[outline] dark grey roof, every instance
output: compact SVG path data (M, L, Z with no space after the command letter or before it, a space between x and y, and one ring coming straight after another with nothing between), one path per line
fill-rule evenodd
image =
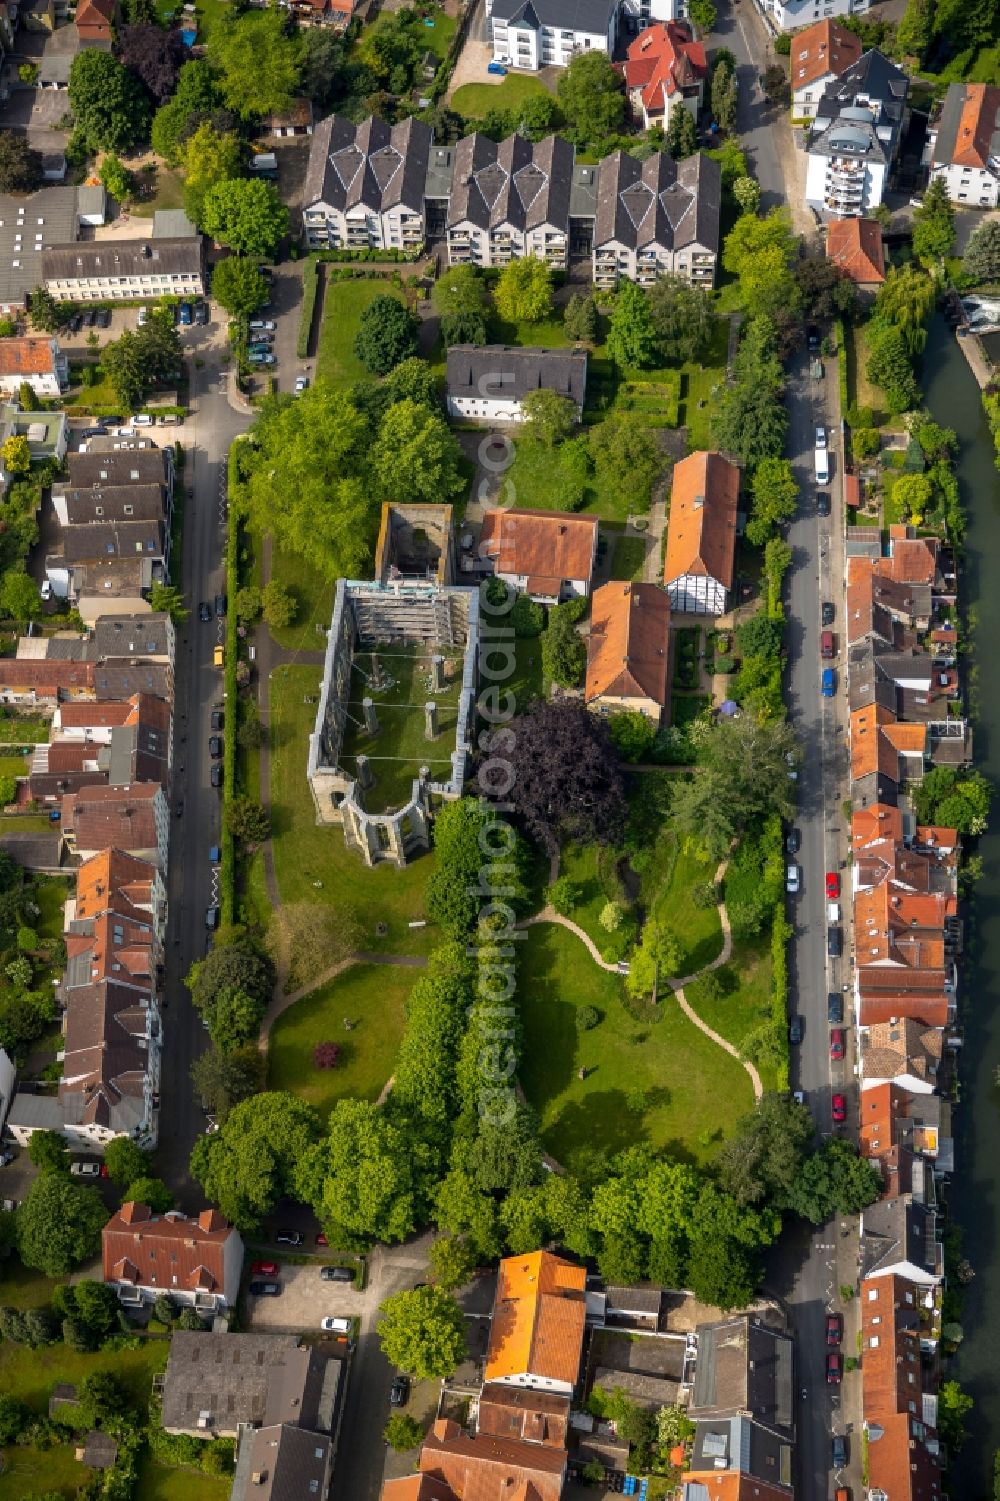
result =
M200 274L202 267L202 240L200 235L192 238L164 239L104 240L71 244L57 244L42 253L41 278L43 282L101 278L167 275Z
M117 1442L112 1435L92 1428L86 1435L82 1463L87 1467L99 1469L111 1469L116 1462L118 1450Z
M172 677L170 667L164 663L145 663L122 659L103 661L95 665L95 696L98 701L115 701L127 699L137 693L147 692L168 700L172 697Z
M332 1448L330 1440L323 1435L287 1424L242 1430L230 1501L308 1501L312 1496L321 1501L325 1494Z
M727 1417L698 1422L693 1440L691 1466L694 1471L734 1471L776 1484L791 1485L791 1442L743 1413Z
M859 130L866 123L878 132L887 146L886 158L891 160L901 128L909 84L908 76L877 49L871 49L841 75L828 84L819 100L809 146L810 152L832 124L839 123L845 131L852 126Z
M72 240L78 231L77 211L78 189L72 186L50 186L22 199L0 194L0 303L19 302L41 282L42 251L44 247Z
M455 146L433 144L429 154L427 171L424 188L425 199L447 199L450 193L453 175L455 150Z
M0 847L26 870L43 872L57 870L61 867L65 853L65 845L61 832L45 833L12 832L0 834Z
M434 134L428 125L409 117L392 127L373 115L359 125L342 116L332 115L319 122L312 135L303 198L304 207L321 202L345 212L360 205L377 214L400 205L414 212L422 212L424 191Z
M169 615L159 612L139 615L106 616L97 620L92 635L98 659L122 657L133 658L171 658L174 629Z
M955 160L959 128L971 85L963 83L949 84L938 122L932 161L933 166L944 166ZM984 129L974 131L970 144L977 148L988 144L988 156L1000 156L1000 90L987 86L983 92L982 111L979 117Z
M690 1404L690 1416L744 1412L772 1428L791 1432L793 1425L793 1396L792 1379L793 1343L790 1337L761 1323L750 1315L739 1315L730 1319L699 1327L694 1387Z
M642 1372L626 1371L608 1367L597 1367L594 1373L593 1384L608 1393L620 1390L639 1406L648 1411L652 1411L660 1407L672 1405L677 1401L680 1388L679 1381Z
M587 356L585 351L573 349L512 348L497 346L454 345L447 352L446 387L449 397L481 396L518 402L530 392L541 389L552 390L582 407L586 389Z
M573 170L570 200L570 216L576 218L592 219L596 217L598 196L599 165L589 164L576 164Z
M102 521L64 528L62 532L63 555L68 562L103 561L113 558L132 560L142 557L157 559L163 556L164 532L163 521L128 520L120 523L106 523Z
M894 1265L905 1260L931 1274L935 1272L935 1257L934 1240L936 1217L933 1211L923 1204L916 1202L914 1195L908 1194L878 1201L863 1211L861 1250L862 1258L861 1277L865 1278L877 1272L885 1272Z
M507 224L523 232L549 223L563 232L567 231L573 175L574 148L565 138L553 135L536 144L516 133L499 144L477 132L461 140L456 148L448 217L449 227L468 222L487 230Z
M721 200L721 167L714 159L698 153L677 164L667 153L656 153L643 162L620 150L600 163L595 241L596 247L614 241L637 250L652 244L675 250L697 243L712 251L718 252Z
M873 120L866 123L838 116L826 129L810 138L808 151L818 155L851 157L860 160L880 162L887 162L891 154L879 138Z
M326 1379L330 1356L320 1348L303 1346L296 1335L242 1333L221 1335L181 1331L173 1338L164 1381L162 1415L164 1429L197 1431L202 1413L209 1414L208 1431L235 1433L240 1423L294 1425L315 1430L332 1421L332 1405L324 1400L330 1384Z
M88 452L72 452L67 457L70 485L80 489L96 486L166 483L168 475L168 464L166 451L151 444L143 449L102 452L92 446Z
M543 26L607 36L612 16L617 8L617 0L494 0L491 14L493 19L522 27L537 29Z
M158 484L136 485L96 486L83 489L68 487L63 490L69 525L94 522L155 521L165 517L167 496L164 487Z
M635 1313L658 1317L662 1304L662 1289L653 1286L621 1285L608 1285L605 1290L607 1311L612 1314L616 1311Z

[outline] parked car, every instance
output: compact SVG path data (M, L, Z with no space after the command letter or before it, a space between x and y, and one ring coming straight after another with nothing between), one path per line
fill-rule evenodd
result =
M825 449L827 446L827 433L824 425L818 424L815 429L815 445L816 449Z
M841 885L839 872L835 871L827 871L825 874L825 892L828 899L835 899L839 898L841 890Z
M15 1159L15 1152L9 1148L0 1151L0 1168L8 1165Z
M218 789L222 787L223 783L223 766L221 761L216 761L211 765L210 782L212 787Z
M309 384L309 377L302 375L296 378L294 388L296 395L306 390Z
M137 320L137 326L141 328L147 324L149 317L149 311L148 307L144 306L139 309Z
M281 1229L276 1232L275 1237L275 1243L295 1247L299 1247L303 1242L303 1237L301 1233L290 1229Z
M253 365L262 365L267 366L276 364L276 359L271 353L257 353L251 352L248 356L248 362Z
M83 315L83 325L88 328L94 327L96 319L96 309L92 308L88 308Z
M797 1016L790 1017L789 1030L789 1043L796 1045L801 1044L803 1033L803 1025L801 1017Z
M227 596L223 593L217 593L214 600L215 617L220 618L225 617L227 610Z
M831 513L831 504L829 495L825 492L821 492L817 494L817 516L824 518L829 517Z
M200 301L194 305L194 320L197 325L204 326L208 324L209 320L209 309L207 303Z
M209 860L211 865L218 865L221 861L221 848L217 845L212 845L209 850Z
M191 304L187 302L181 302L179 310L179 321L182 326L191 326L193 319L193 314Z
M798 777L798 772L795 754L792 750L786 753L786 763L789 769L788 774L790 780L797 781Z
M253 1280L249 1285L249 1294L256 1297L275 1297L281 1295L281 1286L280 1282Z
M40 597L43 602L48 602L52 597L52 583L47 577L42 583L40 587Z
M72 1176L92 1177L96 1178L106 1176L106 1170L102 1163L92 1160L78 1160L71 1163L70 1172Z
M253 1262L251 1269L253 1277L276 1278L279 1274L279 1263L273 1260L262 1260Z
M315 1242L316 1246L325 1248L329 1246L329 1241L326 1235L322 1232L318 1232L315 1236Z
M353 1283L354 1275L349 1268L337 1266L323 1266L320 1271L320 1279L324 1281L344 1283Z
M848 1448L846 1436L840 1435L834 1435L832 1439L832 1460L835 1468L844 1468L848 1462Z
M323 1332L350 1335L352 1328L352 1320L346 1317L338 1316L328 1316L321 1319L320 1327Z
M842 1364L840 1351L830 1351L827 1356L826 1365L826 1384L840 1385L842 1377Z
M106 307L100 307L96 313L96 326L103 329L109 328L111 321L111 310Z
M824 627L833 625L835 618L835 606L833 602L828 601L824 601L821 606L821 622Z
M786 837L786 850L788 854L793 855L797 854L801 846L801 836L800 831L796 828L791 828Z
M818 352L820 347L820 337L818 328L814 325L809 325L807 331L807 347L809 352L814 353Z
M829 483L830 475L829 453L825 445L825 433L823 446L817 445L814 450L814 469L815 477L817 485L825 485Z
M213 931L218 928L220 919L220 908L216 905L211 905L206 909L205 918L205 926L209 931Z
M820 644L821 658L825 660L832 659L835 655L835 640L833 632L829 630L822 630L820 638Z
M212 731L221 731L224 726L224 710L221 708L214 708L211 713L211 727Z
M834 697L836 692L836 669L828 667L823 670L821 682L821 692L824 697Z
M842 929L838 926L832 926L828 928L827 941L827 949L829 957L838 958L842 956L843 950L843 938Z
M786 893L793 895L799 894L800 889L800 867L795 863L788 863L786 870Z
M276 329L276 324L274 321L261 319L251 319L249 323L249 329L252 331L256 330L273 333Z
M843 1029L839 1027L834 1027L830 1033L830 1057L832 1061L842 1061L845 1055L845 1035Z
M77 333L81 330L83 321L82 314L78 313L72 315L69 321L68 326L71 333Z
M214 735L209 738L209 748L211 757L216 760L220 759L223 754L223 740L221 736Z
M211 608L207 601L203 601L199 603L198 612L199 621L204 622L209 622L212 618Z
M843 1024L843 998L842 993L832 992L828 994L828 1022L832 1024Z
M844 1095L840 1093L836 1093L832 1095L831 1106L832 1120L837 1124L843 1124L846 1120L846 1099Z
M842 1316L838 1313L827 1314L825 1323L826 1333L826 1344L831 1347L839 1346L841 1342L843 1325Z
M406 1376L400 1375L395 1377L391 1385L389 1398L390 1406L396 1408L405 1406L409 1398L410 1384Z

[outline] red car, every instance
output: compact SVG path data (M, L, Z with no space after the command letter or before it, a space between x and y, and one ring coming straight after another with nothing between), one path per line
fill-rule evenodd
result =
M832 1351L827 1355L826 1370L826 1378L827 1384L841 1384L842 1372L841 1356L839 1352Z
M846 1108L846 1100L843 1094L835 1093L832 1097L831 1105L832 1111L832 1118L834 1123L841 1124L845 1122L847 1113Z
M328 1247L329 1243L328 1239L324 1233L320 1232L315 1235L315 1244L319 1247Z
M251 1272L254 1277L259 1277L272 1278L278 1276L279 1272L279 1264L272 1260L263 1260L261 1261L255 1261L252 1265Z
M845 1038L843 1028L832 1028L830 1034L830 1058L834 1061L842 1061L845 1055Z
M840 894L840 880L839 873L834 871L827 871L825 877L825 886L827 898L833 900L839 898Z
M827 1346L835 1347L840 1345L842 1338L842 1319L840 1314L827 1314L825 1323L826 1333L826 1342Z

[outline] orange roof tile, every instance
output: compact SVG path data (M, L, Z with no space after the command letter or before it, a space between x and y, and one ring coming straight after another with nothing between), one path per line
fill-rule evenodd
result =
M852 817L852 847L856 854L872 843L882 839L901 840L903 836L902 811L897 806L881 803L875 803L865 809L856 810Z
M19 338L8 338L0 340L0 376L16 376L22 378L35 374L52 374L54 369L53 342L50 338L23 337Z
M655 584L611 581L593 593L585 691L587 704L599 698L648 698L665 710L669 697L668 673L670 604L666 593Z
M937 539L909 537L892 542L888 568L889 576L897 582L933 584L937 569ZM885 571L887 561L883 559L879 571Z
M965 86L965 98L959 121L952 163L959 166L987 168L991 156L991 142L1000 113L1000 89L981 83L969 83Z
M681 22L656 23L644 29L630 45L622 70L628 90L639 90L646 110L658 111L663 109L667 100L680 90L693 86L707 75L707 59L704 44L693 40L689 28Z
M525 1374L574 1385L578 1379L585 1318L585 1270L544 1250L501 1261L485 1371L487 1382Z
M883 283L885 279L885 262L881 227L876 220L851 218L832 221L828 227L826 250L827 258L834 262L852 282L862 286Z
M679 462L674 468L670 505L664 575L667 585L687 574L717 579L727 590L732 586L737 512L740 476L738 467L716 452L699 451Z
M862 50L860 38L833 20L822 20L805 29L792 38L792 49L790 55L792 89L797 90L828 76L838 77L860 58Z
M488 509L484 514L479 544L480 555L492 559L497 573L527 577L554 584L556 589L536 591L557 593L563 580L584 581L589 589L598 531L598 518L566 512L549 512L520 508Z
M446 1484L460 1501L559 1501L567 1463L566 1449L489 1436L469 1437L453 1420L440 1419L435 1422L422 1447L418 1462L421 1471Z

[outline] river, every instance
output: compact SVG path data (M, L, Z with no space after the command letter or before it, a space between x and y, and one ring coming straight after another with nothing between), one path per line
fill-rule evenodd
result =
M949 1473L949 1492L965 1501L992 1501L992 1456L1000 1444L1000 1158L998 1147L1000 1093L993 1082L1000 1055L1000 798L996 799L988 833L979 841L986 873L975 889L974 917L967 925L967 944L961 979L960 1015L966 1040L961 1054L960 1103L954 1114L956 1159L954 1176L947 1193L951 1214L963 1231L962 1252L975 1268L975 1277L965 1290L961 1322L966 1335L950 1372L975 1399L966 1446ZM964 597L974 614L978 686L975 695L974 750L977 764L1000 787L1000 478L976 380L943 318L938 314L931 325L922 368L927 403L936 421L957 431L960 443L957 471L968 522L967 550L963 573Z

